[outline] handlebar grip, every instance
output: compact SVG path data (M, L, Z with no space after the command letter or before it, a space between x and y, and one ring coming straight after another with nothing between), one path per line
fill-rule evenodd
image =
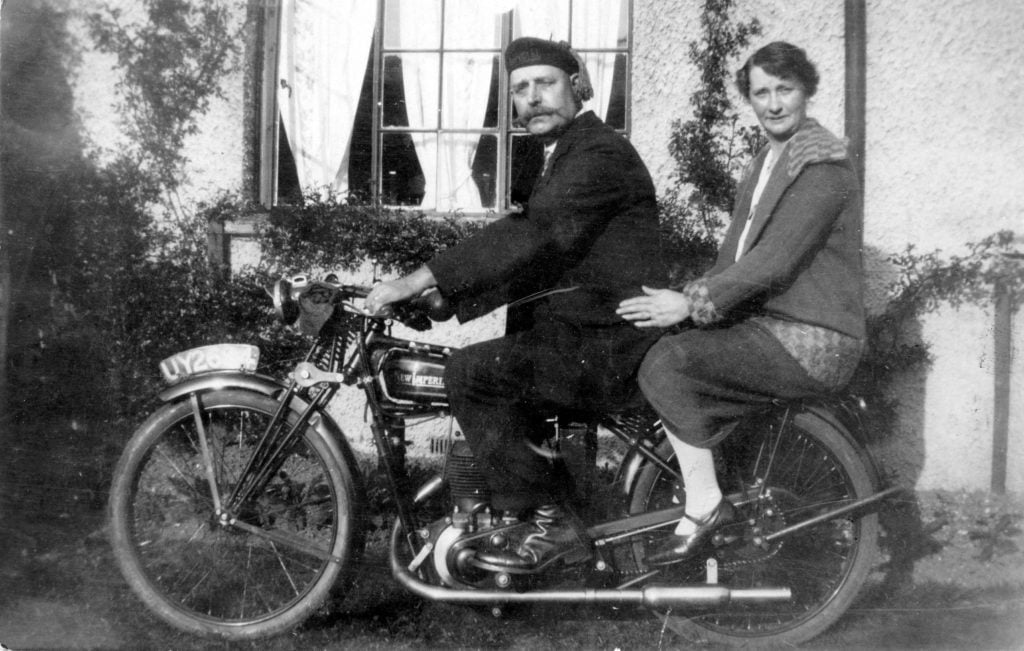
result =
M455 312L450 302L437 290L434 289L418 297L411 299L410 304L415 309L421 310L427 314L432 321L446 321L452 317Z

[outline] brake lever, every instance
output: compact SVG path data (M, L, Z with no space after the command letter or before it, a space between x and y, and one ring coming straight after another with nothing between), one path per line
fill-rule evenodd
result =
M383 306L379 311L372 313L364 308L356 305L351 302L344 302L340 304L346 311L368 318L379 319L387 319L394 318L394 311L390 305Z

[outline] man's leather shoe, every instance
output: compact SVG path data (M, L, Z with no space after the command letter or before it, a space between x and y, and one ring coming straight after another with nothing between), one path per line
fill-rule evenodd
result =
M707 517L699 521L689 516L683 516L697 524L697 529L690 535L671 535L659 543L646 557L646 563L650 566L665 566L680 562L692 557L707 545L716 530L735 521L735 511L731 503L724 498Z
M492 565L514 569L538 570L560 560L567 564L582 562L591 558L591 550L582 524L569 508L561 505L545 505L535 509L530 521L536 530L526 536L514 553L484 553L479 555L480 559Z

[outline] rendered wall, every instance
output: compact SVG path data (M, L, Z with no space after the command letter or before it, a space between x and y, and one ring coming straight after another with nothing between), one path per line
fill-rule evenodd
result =
M1016 126L1019 98L1024 96L1024 51L1018 40L1024 29L1024 3L1002 0L943 2L870 0L867 4L867 95L865 197L865 255L872 284L868 305L878 310L888 272L887 256L913 244L919 254L941 249L943 255L966 254L966 246L1004 228L1024 233L1024 133ZM945 308L921 320L919 335L935 359L924 376L904 378L898 396L902 404L900 424L878 451L887 469L921 488L989 488L993 415L993 306L966 307L958 311ZM662 189L671 183L672 162L666 148L672 120L690 118L689 94L696 78L687 56L688 43L699 35L699 0L635 0L635 33L633 139ZM737 20L757 16L765 29L750 50L773 40L787 40L804 47L818 66L823 80L809 112L837 134L843 135L844 0L737 0ZM1024 333L1019 310L1014 328L1007 483L1010 490L1024 491Z
M1024 132L1017 126L1019 97L1024 97L1024 49L1017 44L1024 29L1024 4L1013 0L904 0L899 2L867 1L866 259L874 287L868 300L876 310L888 269L884 258L913 242L919 252L966 253L965 246L1002 228L1024 233ZM887 469L921 488L989 488L993 411L993 308L983 306L941 311L922 320L919 336L930 348L935 362L925 375L905 378L898 396L903 405L901 423L880 450ZM688 43L698 36L701 0L634 0L634 37L632 138L662 191L671 183L672 162L666 147L672 121L690 117L689 97L696 83L687 55ZM823 81L810 113L839 135L843 132L844 0L737 0L737 18L758 17L765 29L756 45L782 38L804 46L818 65ZM199 133L188 142L189 182L180 194L187 203L206 199L218 191L244 189L254 173L246 122L253 109L244 68L223 83L226 99L215 102ZM124 145L115 117L113 60L84 48L76 93L86 129L100 151ZM1011 490L1024 491L1024 326L1018 310L1013 339L1008 486ZM428 338L459 344L500 333L500 314L478 328L434 333ZM346 423L353 434L365 436L355 398L346 401ZM231 248L238 259L252 251L237 239ZM87 11L89 6L60 1L72 11ZM127 11L138 5L127 0L117 0ZM239 3L239 21L245 17L244 3Z
M212 99L208 111L200 120L200 131L187 139L184 152L189 161L184 182L177 195L187 209L224 191L239 191L242 187L245 162L245 127L244 66L239 66L235 73L223 79L221 89L224 96ZM120 78L115 55L95 51L85 23L86 14L99 10L100 5L59 0L51 0L55 6L66 5L72 29L82 45L77 78L73 87L83 129L91 141L94 154L102 161L110 160L118 150L130 146L119 117L117 88ZM145 20L145 14L138 3L127 0L115 0L109 4L122 10L121 21L126 24ZM245 17L244 4L236 3L233 28L240 28Z
M1024 64L1020 35L1024 30L1024 4L1010 0L954 1L937 4L917 0L898 3L876 1L868 3L868 205L867 236L869 244L914 243L923 252L937 248L962 255L965 243L975 242L1002 228L1024 235L1024 133L1015 125L1024 83L1019 72ZM964 486L987 488L990 480L991 436L993 421L993 305L958 311L946 308L922 321L922 338L930 344L936 361L923 382L921 418L907 419L905 437L921 426L924 462L918 482L924 486ZM1018 309L1013 339L1007 488L1024 491L1024 329Z

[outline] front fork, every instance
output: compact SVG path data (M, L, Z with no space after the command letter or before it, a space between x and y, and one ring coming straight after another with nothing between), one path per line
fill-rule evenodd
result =
M200 443L203 458L205 475L208 481L217 520L221 525L229 525L237 523L235 517L243 504L262 491L278 472L291 447L329 402L337 390L335 386L328 385L307 402L294 421L289 424L288 415L293 413L292 400L298 391L292 383L281 394L276 412L257 443L256 448L240 475L240 480L226 496L220 494L213 457L210 451L201 392L192 392L189 397Z
M416 553L419 544L416 532L417 524L411 509L412 496L405 461L405 449L404 422L385 418L379 409L374 409L374 417L371 429L378 455L378 467L383 472L394 501L397 517L406 533L406 543L411 553Z

